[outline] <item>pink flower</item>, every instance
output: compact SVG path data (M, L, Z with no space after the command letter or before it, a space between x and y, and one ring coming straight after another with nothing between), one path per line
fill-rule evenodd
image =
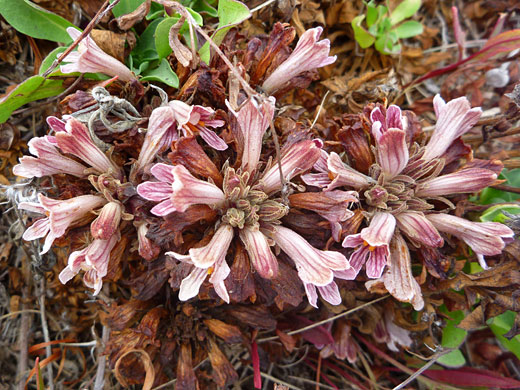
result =
M73 252L69 257L67 267L62 270L59 276L61 283L65 284L77 274L81 270L85 271L83 279L86 286L95 290L93 295L97 295L100 291L102 286L102 278L107 274L110 257L110 253L120 239L119 233L113 235L107 240L96 239L88 246L82 250Z
M242 228L239 233L241 239L248 254L250 260L255 269L261 277L268 279L275 277L278 273L278 262L271 250L266 236L257 229L250 227Z
M408 163L409 157L408 147L406 141L406 134L403 128L401 112L400 108L392 104L386 111L386 116L383 115L379 107L375 108L371 113L372 127L372 133L375 138L377 145L377 154L378 162L385 175L385 179L389 180L400 173L404 169Z
M93 238L97 239L108 240L118 229L121 218L122 217L123 209L121 204L117 202L109 202L103 206L99 215L91 224L91 233Z
M426 145L423 159L428 161L434 158L441 157L446 151L453 141L467 132L477 123L482 113L481 108L471 108L470 104L466 97L462 97L452 100L447 103L438 95L436 95L433 102L437 120L436 126L428 144Z
M312 167L319 157L321 153L321 149L323 145L322 141L317 139L313 140L307 140L301 141L288 147L282 155L281 160L281 170L286 181L290 181L294 177L303 173L312 168ZM266 194L270 194L280 190L282 187L278 162L274 159L272 166L264 174L260 180L263 190Z
M345 256L339 252L318 250L311 245L302 237L290 229L280 226L275 226L271 236L275 242L289 257L295 264L300 278L304 284L309 301L312 305L316 305L317 300L315 286L318 287L324 299L328 300L332 304L336 305L338 301L339 293L337 293L337 286L333 284L334 271L343 271L351 268Z
M72 175L78 177L83 177L87 174L83 172L88 168L83 165L70 158L63 156L58 149L55 136L33 137L28 143L30 153L37 157L25 156L20 159L20 163L13 168L13 173L16 175L29 178L36 177L40 177L63 173Z
M439 231L451 234L462 240L473 249L476 254L480 264L484 270L488 268L484 258L485 255L497 255L501 253L507 242L511 241L514 235L513 231L508 227L500 223L494 222L474 222L454 216L446 214L429 214L427 217Z
M306 184L322 188L326 191L330 191L338 187L345 186L359 190L369 187L371 183L375 183L373 179L355 170L343 162L338 154L333 152L329 155L322 151L320 158L314 166L314 169L320 173L314 173L303 175L302 179ZM326 157L326 166L324 161Z
M134 221L134 226L136 227L138 239L138 252L141 257L148 261L150 261L158 257L160 253L160 247L156 245L146 236L148 232L149 228L149 224L143 221L138 222Z
M123 81L127 81L136 80L135 75L122 63L113 57L101 50L90 36L86 36L78 45L77 51L71 53L63 60L70 63L60 67L62 73L72 73L76 72L85 73L102 73L111 76L116 76ZM68 27L67 32L74 41L79 38L82 33L73 27Z
M251 98L239 109L238 113L235 112L228 106L232 114L236 116L237 120L243 139L243 149L241 165L243 170L251 172L256 169L259 161L262 148L262 139L274 116L275 101L275 97L270 97L266 100L258 104L255 99Z
M342 300L337 284L333 281L325 286L317 286L311 283L307 283L303 282L306 294L309 302L312 307L318 308L317 304L317 300L318 296L317 291L319 291L323 299L329 303L333 305L337 305L341 304Z
M366 273L369 278L380 278L388 260L390 254L389 245L395 230L396 222L395 217L389 213L381 212L376 212L372 218L369 226L363 229L357 234L347 236L342 243L342 247L356 248L350 258L350 264L357 274L361 269L364 263L366 263Z
M437 230L422 212L410 211L404 211L406 212L397 213L395 217L397 221L397 225L402 233L403 233L414 243L418 246L422 244L431 247L443 247L444 241Z
M197 248L191 248L188 255L183 255L173 252L167 252L166 255L171 256L181 261L194 265L194 269L181 283L179 294L179 299L183 301L187 300L197 295L202 284L208 275L211 275L210 280L219 296L229 304L229 297L224 282L230 271L225 259L228 250L234 235L233 229L230 225L222 224L217 230L209 243L205 246Z
M67 121L65 125L65 131L61 131L56 134L56 138L57 144L61 151L65 153L69 153L79 158L92 167L99 173L112 173L118 178L122 178L122 171L95 145L90 136L87 127L75 118L71 117Z
M170 199L176 211L183 212L192 205L199 204L203 204L215 207L220 206L225 202L226 198L224 192L214 184L196 178L182 165L177 165L172 167L173 180L172 187L173 192Z
M212 119L215 113L213 109L200 106L191 106L181 101L175 100L163 106L154 109L150 117L148 128L138 159L133 170L137 173L147 165L152 162L155 157L171 146L172 142L180 138L178 133L180 129L185 136L195 134L199 134L206 142L210 146L217 150L224 150L228 147L226 143L212 131L207 128L207 126L214 128L224 126L225 121Z
M317 27L305 31L300 38L294 50L288 58L279 66L273 72L263 83L262 88L267 94L272 94L293 78L304 72L325 66L336 62L336 56L329 56L330 48L330 41L327 39L317 42L322 32L322 27Z
M429 197L442 196L454 194L476 192L493 184L497 178L497 174L491 170L480 168L466 168L459 171L434 178L421 183L416 188L415 195L419 197Z
M48 252L55 239L64 235L68 227L74 222L83 218L85 214L106 203L105 199L99 196L91 195L84 195L66 200L55 200L38 193L39 203L27 202L22 202L18 205L19 209L30 211L45 215L46 217L38 220L31 225L23 234L23 239L29 241L41 238L46 236L45 242L41 254Z
M174 180L174 177L172 173L172 166L166 164L158 163L153 166L150 171L155 178L157 178L160 182L152 182L150 181L139 184L136 189L138 194L145 199L156 202L161 202L150 210L152 214L159 216L164 216L176 211L175 207L171 200L173 193L172 184Z

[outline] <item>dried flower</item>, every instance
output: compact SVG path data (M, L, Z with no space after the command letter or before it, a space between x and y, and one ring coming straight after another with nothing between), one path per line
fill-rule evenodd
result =
M294 50L288 58L279 66L275 70L262 84L262 89L268 94L272 94L282 87L284 84L301 73L331 64L336 61L336 56L329 56L330 48L330 41L326 39L319 41L318 40L322 32L322 27L317 27L305 31L300 38Z
M72 73L76 72L85 73L102 73L111 76L116 76L123 81L129 81L136 80L135 75L122 63L115 58L109 55L99 48L98 46L90 36L86 36L79 44L76 52L72 52L65 57L64 61L69 63L60 67L62 73ZM68 27L67 32L74 41L81 36L81 32L73 27Z

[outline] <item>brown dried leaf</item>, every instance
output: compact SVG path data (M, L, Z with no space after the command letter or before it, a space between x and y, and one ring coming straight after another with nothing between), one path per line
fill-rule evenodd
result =
M277 323L271 314L265 306L252 306L236 305L236 306L228 308L227 311L229 314L237 319L241 322L252 327L260 329L274 329Z
M348 156L350 165L355 169L363 173L368 174L368 170L374 162L374 157L370 147L367 135L362 126L362 121L359 115L352 115L344 115L341 119L342 128L336 135L337 139L341 142Z
M219 186L221 186L223 178L220 172L212 161L197 142L194 136L183 137L176 141L172 147L172 152L168 154L168 158L172 161L173 164L183 165L194 174L206 178L210 178Z
M231 269L229 277L225 280L225 284L231 299L236 302L241 302L251 297L251 301L255 301L256 297L254 281L250 271L251 269L249 259L245 250L241 244L237 245L234 260Z
M301 303L303 294L301 281L299 279L297 271L284 262L279 260L279 271L277 276L271 280L272 287L278 294L278 298L287 303L295 307Z
M154 261L146 264L147 268L146 272L145 272L136 278L131 280L130 284L136 292L135 298L144 301L150 299L157 294L169 277L169 272L165 267L165 258L162 257Z
M105 30L99 30L93 29L90 34L92 38L99 47L106 53L124 63L125 59L125 54L126 34L119 34L111 31Z
M296 345L297 339L294 337L285 333L278 329L276 329L276 333L286 350L290 353L293 351Z
M182 344L178 362L177 367L177 375L176 390L192 390L199 389L198 381L195 375L193 367L192 358L192 350L190 344Z
M107 325L111 330L116 331L122 330L130 326L135 319L137 312L146 309L149 305L149 303L133 299L121 305L115 304L115 303L107 308L107 313L99 312L103 323Z
M142 389L145 390L149 390L152 388L155 378L155 370L152 363L151 359L148 353L141 349L134 349L123 354L117 361L114 368L114 373L118 381L122 386L127 387L130 385L127 382L126 376L121 374L120 369L121 363L126 356L131 353L137 353L141 355L141 362L144 367L146 374ZM136 365L132 364L132 369L135 370L135 366Z
M485 325L485 320L483 304L481 304L462 320L457 327L468 331L477 329Z
M516 270L517 266L517 262L513 261L509 261L478 273L469 275L461 272L454 278L452 279L440 282L438 286L440 290L454 289L459 291L467 287L475 286L488 287L507 287L520 284L520 272Z
M116 17L117 24L120 29L125 31L130 29L137 23L141 21L148 13L150 9L151 0L145 0L137 9L132 12L128 14L123 15L117 18Z
M185 67L189 66L193 59L193 55L190 49L180 42L179 37L178 38L180 28L182 27L186 19L184 16L181 16L179 20L170 28L169 35L169 44L175 56L179 62Z
M235 343L239 343L243 340L243 336L240 331L238 327L231 325L217 319L205 319L204 322L211 332L221 338L225 341L230 344Z
M209 339L209 350L208 354L213 370L212 375L215 382L219 387L224 387L238 379L238 375L231 364L219 348L217 344L211 339Z

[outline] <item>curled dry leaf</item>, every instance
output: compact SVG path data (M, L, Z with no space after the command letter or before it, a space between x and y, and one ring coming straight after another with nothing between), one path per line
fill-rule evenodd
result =
M140 4L137 9L132 12L128 14L123 15L117 18L116 17L117 24L120 29L125 31L130 29L137 23L143 20L143 19L148 13L150 9L151 4L151 0L147 0Z
M129 384L127 382L124 375L120 374L120 365L124 358L129 354L136 353L141 355L141 362L145 370L146 374L142 389L145 390L149 390L152 388L155 378L155 370L152 363L151 359L149 355L145 350L139 349L136 349L125 352L122 356L120 356L115 365L114 369L114 373L117 379L124 387L128 387Z

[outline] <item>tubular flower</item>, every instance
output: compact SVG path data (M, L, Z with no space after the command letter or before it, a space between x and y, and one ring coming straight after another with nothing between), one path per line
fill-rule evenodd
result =
M179 299L186 300L193 298L198 294L200 287L208 275L211 275L210 280L219 296L229 304L229 296L226 288L224 284L224 279L229 275L230 269L226 263L225 258L234 235L233 229L230 225L222 224L215 233L209 243L203 247L190 249L188 255L181 255L174 252L168 252L165 254L171 256L179 260L194 265L192 272L187 277L182 280L179 292Z
M482 268L487 269L488 267L483 256L489 255L490 256L500 254L508 241L511 241L514 235L513 231L508 227L503 224L495 222L472 222L462 218L446 214L431 214L426 216L432 224L440 231L446 233L451 234L461 239L474 250Z
M366 262L366 273L369 278L380 278L387 263L390 252L389 245L395 229L396 223L395 217L388 213L378 212L372 218L370 224L367 228L362 229L361 233L347 236L342 243L343 247L356 248L350 258L350 264L357 274Z
M86 126L75 118L70 117L65 124L65 130L56 134L56 141L59 148L62 152L71 154L79 158L96 170L99 173L111 173L120 179L122 175L121 169L114 164L94 143L91 138L88 130Z
M54 136L33 137L28 143L30 153L37 157L25 156L19 159L21 163L12 168L15 175L29 178L36 177L40 177L63 173L79 177L83 177L87 174L84 173L87 168L83 165L70 158L63 156L58 149L58 145Z
M100 291L102 286L102 278L107 274L111 251L115 246L120 238L119 233L113 235L107 240L96 239L88 246L82 250L73 252L69 257L67 267L63 269L59 275L60 280L64 285L75 276L81 270L85 271L83 278L84 283L87 287L95 289L93 295L97 295Z
M18 207L23 210L34 212L47 216L36 221L27 229L23 235L23 239L28 241L46 237L44 245L40 254L48 253L55 239L64 235L68 227L76 221L84 217L84 215L101 206L107 201L101 197L93 195L84 195L66 200L55 200L47 197L41 194L38 194L39 203L27 202L21 202Z
M77 51L72 52L65 57L64 62L70 62L60 67L62 73L72 73L76 72L85 73L102 73L111 76L116 76L123 81L129 81L136 80L135 76L125 65L115 58L109 55L99 48L98 46L90 36L87 36L79 42ZM81 32L73 27L68 27L67 32L74 41L81 36Z
M319 41L318 40L323 30L321 26L305 31L300 38L294 50L288 58L279 66L275 70L262 84L262 89L268 94L272 94L282 87L284 84L303 72L315 69L334 63L336 60L336 56L329 56L330 48L330 41L326 39Z
M435 129L430 140L426 146L423 159L430 160L442 156L446 151L455 139L461 136L471 129L478 121L482 113L481 108L471 108L469 102L466 97L461 97L453 100L447 103L438 95L436 95L433 102L437 121Z
M184 136L196 134L200 136L208 145L217 150L225 150L228 146L221 138L216 135L214 131L208 129L207 126L215 128L223 126L225 121L213 119L215 113L213 109L197 105L191 106L181 101L173 100L166 105L156 108L152 113L149 120L149 125L137 162L133 168L136 173L145 168L158 154L163 152L171 146L172 142L179 139L179 130L183 132Z

